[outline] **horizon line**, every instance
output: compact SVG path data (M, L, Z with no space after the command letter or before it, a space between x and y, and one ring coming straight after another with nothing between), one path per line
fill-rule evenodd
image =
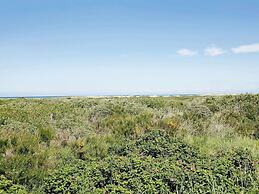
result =
M71 98L82 97L143 97L141 96L146 97L144 96L151 97L168 97L187 96L215 96L234 95L239 95L252 94L256 95L259 94L259 92L231 92L227 93L223 92L216 92L214 93L179 93L169 94L171 93L165 94L167 93L161 94L157 93L137 94L106 94L100 95L96 94L90 95L17 95L11 96L13 95L4 96L0 96L0 99L22 98L66 98L73 97Z

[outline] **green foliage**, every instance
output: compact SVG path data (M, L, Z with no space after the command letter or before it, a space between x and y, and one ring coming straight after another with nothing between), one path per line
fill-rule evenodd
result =
M0 139L0 153L5 153L6 149L8 145L8 140L4 139L6 140Z
M110 116L103 120L102 125L103 128L109 129L116 135L122 135L126 137L143 134L142 133L145 131L150 129L153 125L152 121L152 117L153 115L147 112L139 114L133 116L128 114L124 115L125 114L118 115L120 114L114 114Z
M256 176L255 164L249 152L245 150L235 150L231 153L220 152L217 156L206 157L195 148L185 143L178 139L172 138L162 131L152 131L135 140L130 146L127 142L123 149L127 150L122 156L121 152L113 153L101 160L75 160L72 165L62 166L49 176L45 181L45 192L52 193L62 193L66 192L75 193L79 192L86 193L110 193L114 192L127 193L200 193L208 192L213 193L259 192L257 186L259 182Z
M54 138L54 130L50 127L43 127L45 128L40 128L39 131L40 141L47 143L49 146L50 141Z
M1 175L0 176L0 193L3 194L26 194L27 192L25 188L23 186L15 184L10 180L8 180L5 176Z
M156 98L152 97L144 97L139 101L142 101L140 102L150 108L154 109L158 109L166 107L166 102L164 98L160 97Z
M247 95L223 96L194 96L176 97L82 98L26 99L0 99L0 163L1 185L7 185L0 189L0 193L6 193L9 188L23 188L32 193L258 193L259 163L259 145L258 141L259 133L259 95L245 94Z
M61 170L55 171L55 174L52 174L51 177L46 178L44 184L44 191L47 193L76 193L80 190L81 186L81 176L83 173L82 168L80 164L80 162L79 160L77 164L70 165L70 167L65 167Z

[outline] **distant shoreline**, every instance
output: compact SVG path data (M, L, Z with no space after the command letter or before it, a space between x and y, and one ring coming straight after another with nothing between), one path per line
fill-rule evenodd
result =
M57 98L93 98L118 97L175 97L194 96L219 96L230 95L255 94L259 94L259 93L252 93L246 92L248 93L216 93L198 94L147 94L123 95L80 95L72 96L74 95L68 96L70 95L64 96L60 96L56 95L50 96L0 96L0 99L17 99L21 98L32 99L38 99Z

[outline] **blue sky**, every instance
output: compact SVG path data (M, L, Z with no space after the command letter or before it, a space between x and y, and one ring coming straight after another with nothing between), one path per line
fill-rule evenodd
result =
M0 1L0 96L57 95L92 95L115 94L157 94L180 93L214 93L259 92L259 0L253 0L149 0L21 0Z

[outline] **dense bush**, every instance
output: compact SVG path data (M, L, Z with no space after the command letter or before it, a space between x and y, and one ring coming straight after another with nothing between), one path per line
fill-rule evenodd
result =
M26 99L0 99L0 193L27 192L38 193L160 193L258 193L259 161L259 146L258 142L259 132L259 95L251 95L247 94L232 96L196 96L174 97L86 98Z
M245 150L233 150L233 153L220 153L216 156L212 157L208 157L199 152L199 150L185 143L178 139L172 138L162 131L153 131L144 135L130 144L125 143L124 152L111 152L109 156L100 161L96 160L75 160L72 165L62 166L49 176L45 181L44 187L46 192L51 193L61 193L65 192L76 193L80 191L83 193L108 193L112 192L121 193L205 193L226 193L249 192L259 192L258 187L258 181L256 175L255 162L252 158L250 153Z
M23 186L15 184L10 180L9 180L5 177L2 175L0 175L0 193L3 194L26 194L27 192L25 188Z

